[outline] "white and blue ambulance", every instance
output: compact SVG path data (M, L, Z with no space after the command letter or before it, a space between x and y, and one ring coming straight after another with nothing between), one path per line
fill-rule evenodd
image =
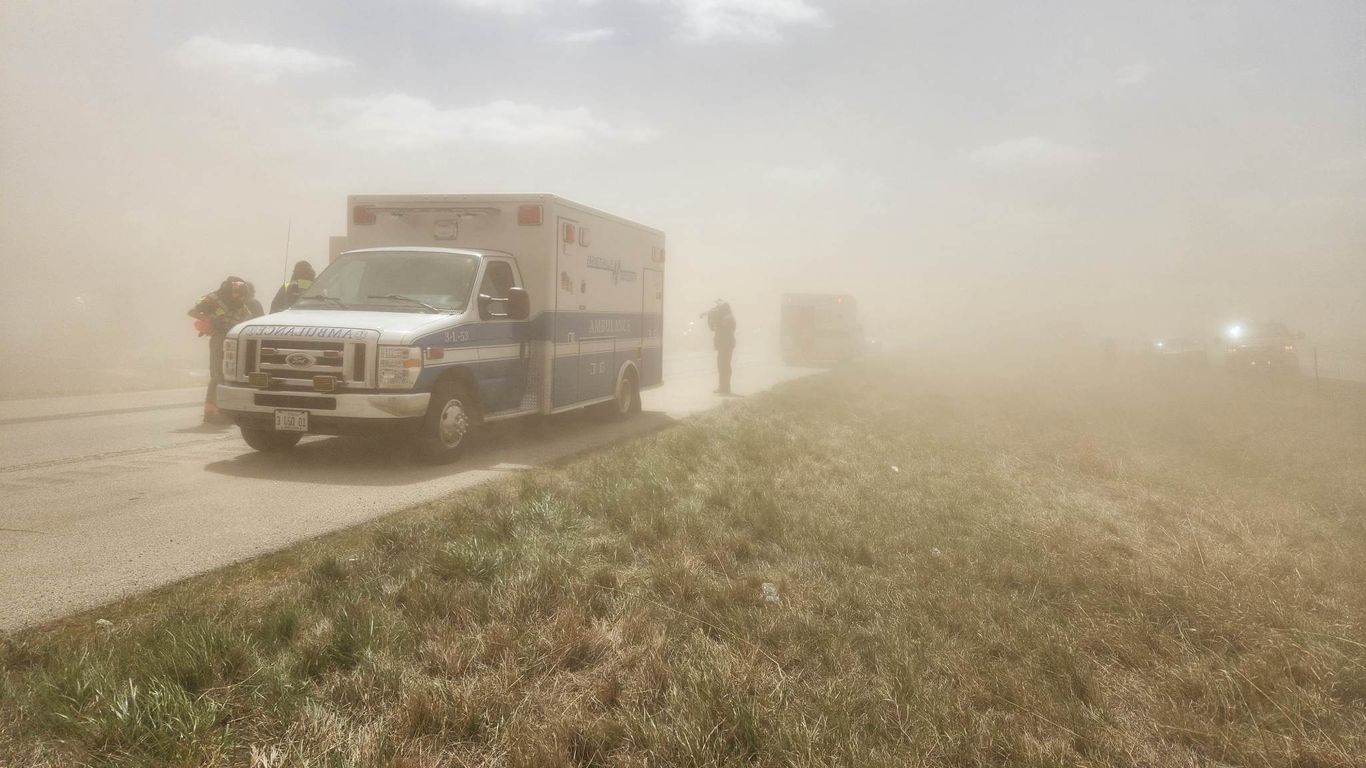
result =
M423 458L438 463L456 458L482 423L588 407L607 417L623 418L640 409L640 391L662 384L662 314L665 254L663 233L551 195L355 195L348 198L348 234L329 265L292 308L238 324L228 335L224 356L224 385L218 388L219 408L237 423L247 444L260 451L286 450L306 434L394 434L411 441Z

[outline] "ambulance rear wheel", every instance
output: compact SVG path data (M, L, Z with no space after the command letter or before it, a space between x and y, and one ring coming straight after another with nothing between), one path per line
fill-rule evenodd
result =
M420 423L417 444L417 457L426 462L436 464L448 463L457 459L466 449L472 440L480 419L476 403L468 388L463 383L447 380L439 383L432 395L427 412Z
M300 441L302 434L297 432L284 432L267 429L261 429L242 427L241 432L244 441L253 449L263 452L279 452L291 449Z
M628 370L621 379L616 395L612 400L592 406L592 411L594 415L603 420L619 420L627 418L632 414L641 411L641 405L638 381L634 370Z

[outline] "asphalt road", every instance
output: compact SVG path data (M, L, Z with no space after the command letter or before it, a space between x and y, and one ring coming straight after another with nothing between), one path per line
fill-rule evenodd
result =
M602 424L572 413L537 421L517 420L496 425L486 447L449 466L433 467L415 464L379 443L359 439L310 437L288 454L262 455L247 448L235 428L207 428L200 424L201 389L191 389L0 402L0 632L88 608L390 513L497 477L668 426L678 419L724 402L714 394L714 360L708 354L666 359L666 386L643 393L643 413L625 422ZM735 390L750 394L807 372L774 362L737 359Z

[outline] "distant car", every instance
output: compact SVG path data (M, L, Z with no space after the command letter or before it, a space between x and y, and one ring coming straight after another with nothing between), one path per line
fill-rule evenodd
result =
M1299 364L1297 344L1303 337L1303 333L1291 333L1284 324L1273 322L1233 325L1221 339L1226 344L1225 365L1229 371L1237 373L1265 373L1271 375L1294 375L1299 373Z
M1154 340L1149 351L1155 361L1161 364L1166 365L1185 367L1194 367L1206 365L1207 360L1207 349L1203 342L1193 339L1181 337L1167 337Z

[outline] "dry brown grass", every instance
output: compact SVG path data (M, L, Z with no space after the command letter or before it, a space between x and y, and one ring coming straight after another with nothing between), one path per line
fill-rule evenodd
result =
M881 361L802 381L563 468L541 470L106 609L116 628L105 634L86 615L7 638L0 648L0 764L437 765L1189 765L1350 766L1366 756L1366 399L1348 390L1319 398L1304 389L1206 377L1158 378L1071 366L1015 375ZM776 582L782 601L764 603L761 583Z

